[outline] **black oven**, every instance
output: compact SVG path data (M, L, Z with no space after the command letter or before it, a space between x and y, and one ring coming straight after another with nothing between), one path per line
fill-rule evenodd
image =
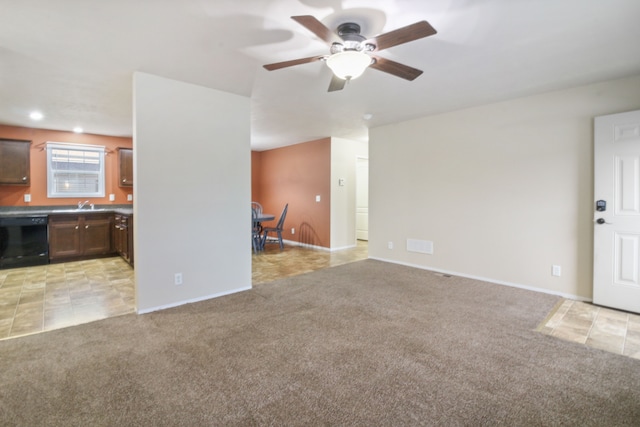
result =
M48 254L47 219L47 215L36 215L32 216L10 216L0 217L0 269L28 266L48 264L49 260Z

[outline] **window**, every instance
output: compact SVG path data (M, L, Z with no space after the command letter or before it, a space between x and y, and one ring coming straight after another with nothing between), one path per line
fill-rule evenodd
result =
M61 197L105 197L105 186L104 157L105 147L65 143L47 142L46 148L47 154L47 185L48 197L52 198Z

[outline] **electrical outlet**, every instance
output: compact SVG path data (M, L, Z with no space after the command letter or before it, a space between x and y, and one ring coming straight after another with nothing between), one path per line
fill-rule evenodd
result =
M555 276L560 277L561 275L561 266L559 265L553 265L552 268L552 275Z
M320 195L316 195L316 199L315 197L316 202L320 202L321 201L321 197Z
M115 194L109 194L109 201L115 201Z
M295 234L295 228L291 228L291 233L292 235Z
M132 194L128 194L127 197L127 201L133 201L133 196Z
M389 241L388 244L388 249L393 249L394 246L392 241Z
M28 203L31 202L31 194L24 194L24 202Z
M183 284L183 277L182 273L175 273L174 278L174 284L178 286Z

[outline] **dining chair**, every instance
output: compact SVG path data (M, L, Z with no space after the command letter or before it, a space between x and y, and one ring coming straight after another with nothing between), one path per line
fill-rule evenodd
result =
M284 246L282 237L282 233L287 212L288 208L288 202L284 208L280 217L275 227L264 227L263 230L262 246L267 243L279 243L280 247L280 251L284 249ZM269 232L276 233L276 237L269 238L268 236Z
M256 209L252 208L252 246L255 254L262 250L262 246L261 227L257 221L257 217L258 213Z
M252 201L251 204L252 210L255 210L257 215L262 215L263 211L263 208L261 204L257 202ZM254 220L254 226L258 225L256 226L259 228L258 232L261 233L262 231L262 224L259 222L255 222Z
M251 204L252 209L255 209L258 215L262 214L263 213L263 209L261 204L257 202L252 201Z

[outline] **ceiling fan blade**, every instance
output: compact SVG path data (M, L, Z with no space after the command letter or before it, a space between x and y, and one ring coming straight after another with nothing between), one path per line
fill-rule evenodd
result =
M292 66L308 63L316 61L321 60L327 56L325 55L319 55L321 56L316 56L298 59L269 64L263 65L264 68L270 71Z
M334 42L342 42L342 40L332 31L316 18L310 15L304 15L300 16L292 16L291 18L306 28L328 44L332 44Z
M426 21L422 21L385 33L364 41L363 44L371 44L377 47L373 51L378 51L398 45L436 34L438 32Z
M423 71L397 62L377 56L371 55L375 60L370 66L370 67L396 76L407 80L412 81L423 73Z
M346 80L340 78L332 74L332 78L328 89L328 92L338 91L343 89L346 83Z

